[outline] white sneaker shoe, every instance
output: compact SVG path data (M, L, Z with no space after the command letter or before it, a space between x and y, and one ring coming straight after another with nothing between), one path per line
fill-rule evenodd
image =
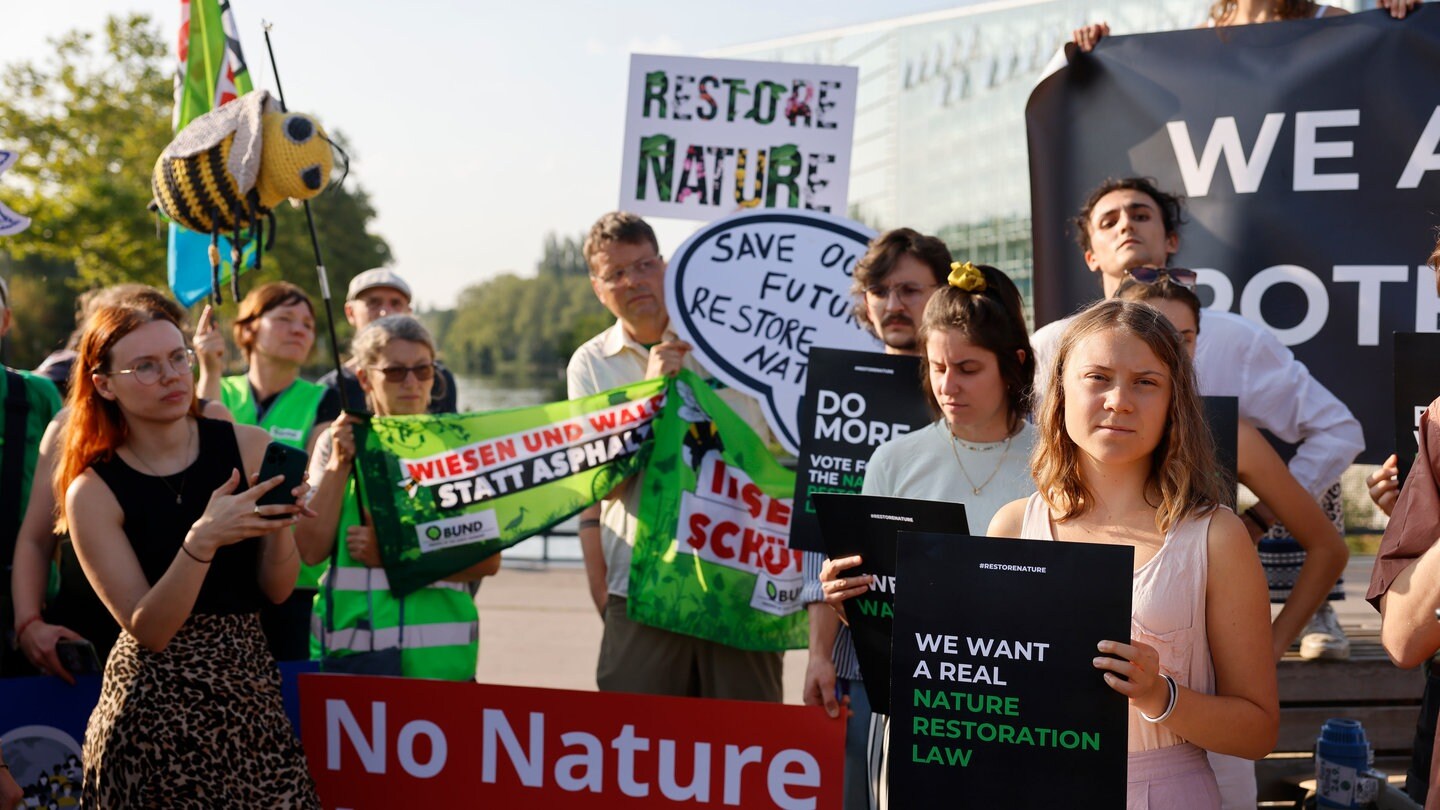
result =
M1348 660L1350 653L1350 644L1328 600L1321 606L1310 620L1301 635L1299 654L1303 659Z

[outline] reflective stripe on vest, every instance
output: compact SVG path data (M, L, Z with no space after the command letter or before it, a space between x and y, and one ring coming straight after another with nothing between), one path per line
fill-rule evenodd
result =
M240 424L257 425L267 430L274 441L304 450L315 421L317 409L325 393L325 387L299 378L276 397L263 419L257 419L258 409L248 378L243 374L221 379L221 400Z
M436 582L399 600L391 592L383 569L365 567L351 558L345 539L349 527L359 524L354 478L348 481L335 536L336 540L334 563L316 597L312 621L312 652L318 655L324 652L345 654L400 647L406 651L402 662L405 674L461 680L474 678L478 632L478 616L470 588L464 583ZM332 629L326 634L327 620Z
M406 625L403 629L403 649L417 649L469 645L478 642L478 622L450 622L434 624ZM327 646L330 651L366 652L371 650L388 649L402 646L401 627L382 628L372 632L366 629L351 627L336 630L327 637ZM320 632L319 617L315 615L312 619L312 632Z
M377 591L390 591L386 570L382 568L352 567L343 566L324 574L336 592L347 591L354 592ZM459 591L469 595L469 588L467 584L458 582L437 581L420 589L449 590Z

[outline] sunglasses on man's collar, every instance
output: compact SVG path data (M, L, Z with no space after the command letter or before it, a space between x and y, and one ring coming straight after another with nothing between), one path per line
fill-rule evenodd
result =
M1132 268L1126 271L1127 276L1142 284L1152 285L1166 279L1186 288L1193 289L1198 283L1198 274L1195 270L1180 268L1147 266Z

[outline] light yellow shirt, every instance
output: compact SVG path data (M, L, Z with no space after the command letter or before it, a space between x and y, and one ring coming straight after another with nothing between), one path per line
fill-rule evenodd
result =
M589 340L574 352L567 367L568 396L573 400L645 379L650 351L626 333L618 320L614 325ZM601 503L601 536L603 553L607 567L607 586L609 593L624 597L628 594L631 553L634 542L642 487L634 477ZM717 394L765 440L769 442L771 435L760 406L752 397L732 389L717 390ZM683 366L708 380L712 377L695 358L694 353L687 353ZM668 326L662 340L677 340L678 336Z

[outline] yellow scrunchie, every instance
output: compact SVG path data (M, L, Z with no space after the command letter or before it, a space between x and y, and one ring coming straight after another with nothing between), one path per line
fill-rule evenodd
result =
M967 292L983 292L987 287L987 283L981 270L970 262L953 262L948 279L949 285Z

